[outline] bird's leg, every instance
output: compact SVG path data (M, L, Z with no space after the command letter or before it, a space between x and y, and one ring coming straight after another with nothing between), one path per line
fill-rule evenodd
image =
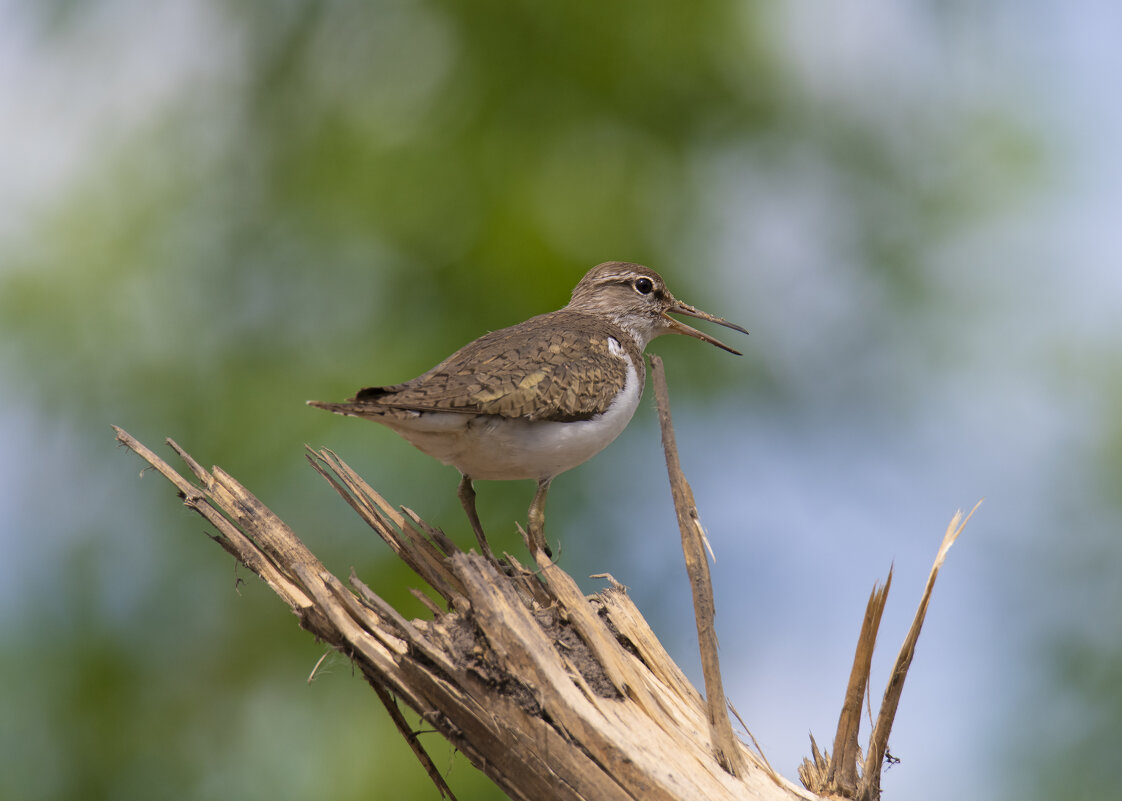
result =
M544 534L544 511L546 498L552 477L539 480L536 492L528 512L528 545L532 554L539 550L543 551L548 558L552 559L552 552L547 543Z
M463 474L458 489L458 497L466 513L483 555L492 562L496 561L484 533L476 509L475 501L476 497L471 478Z

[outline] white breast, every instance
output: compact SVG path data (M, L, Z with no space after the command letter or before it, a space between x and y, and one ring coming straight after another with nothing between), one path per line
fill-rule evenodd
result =
M609 445L624 429L634 414L640 399L642 383L633 364L621 353L627 361L627 375L624 389L603 414L589 420L569 422L531 421L493 416L473 416L451 413L425 413L406 426L383 420L419 449L475 479L541 479L553 477L586 461Z

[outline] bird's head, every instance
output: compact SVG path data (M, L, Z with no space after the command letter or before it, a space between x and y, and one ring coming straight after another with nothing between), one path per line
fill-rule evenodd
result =
M606 262L594 267L583 277L574 290L568 309L609 317L620 327L632 334L641 350L655 337L670 333L687 335L714 345L736 355L742 354L716 339L670 316L674 314L705 320L747 334L747 330L740 326L691 306L675 298L669 291L658 273L642 265L625 262Z

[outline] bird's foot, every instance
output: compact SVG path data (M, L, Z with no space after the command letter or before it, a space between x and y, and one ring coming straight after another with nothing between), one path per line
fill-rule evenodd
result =
M470 478L463 476L458 489L458 496L468 518L474 534L480 547L481 553L493 564L498 564L497 560L489 545L477 513L475 503L476 494Z

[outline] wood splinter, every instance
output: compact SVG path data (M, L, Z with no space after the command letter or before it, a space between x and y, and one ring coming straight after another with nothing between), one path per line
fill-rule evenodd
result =
M967 515L958 510L950 521L931 569L917 610L894 664L863 760L858 738L862 702L869 690L871 662L878 629L892 579L891 568L883 588L874 586L868 602L835 737L833 755L821 752L811 734L812 757L804 759L798 774L805 787L818 794L862 801L878 801L881 796L882 769L888 753L888 740L936 579L950 548L982 502L980 499Z

